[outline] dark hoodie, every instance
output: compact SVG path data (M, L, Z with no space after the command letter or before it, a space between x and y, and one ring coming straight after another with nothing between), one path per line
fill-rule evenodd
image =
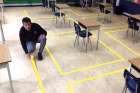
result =
M31 26L31 30L29 31L26 30L23 26L21 27L19 35L21 44L23 49L25 52L26 53L28 53L27 49L26 42L31 41L36 43L38 39L38 37L42 34L44 34L46 37L47 33L39 24L35 23L31 23L32 25Z

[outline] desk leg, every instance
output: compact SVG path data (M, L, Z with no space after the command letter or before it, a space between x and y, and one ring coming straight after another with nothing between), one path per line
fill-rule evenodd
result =
M9 77L11 89L12 93L14 93L13 85L12 82L10 70L9 65L9 63L7 63L7 68Z
M4 14L3 5L1 5L1 9L2 15L1 14L2 18L2 24L4 21Z
M64 20L62 17L62 11L63 10L59 9L60 13L60 19L61 23L63 19Z
M96 51L98 48L99 39L100 33L100 27L97 34L97 40Z
M87 5L88 0L86 0L86 8L88 7L88 3Z
M5 39L3 30L2 26L2 22L0 22L1 35L2 39L2 43L4 44L5 43Z
M87 27L86 32L86 44L85 42L86 46L86 53L87 53L88 41L88 31L89 31Z
M50 4L49 0L48 0L45 0L45 5L46 3L46 1L47 1L48 7L49 8L50 8L49 4L50 6L49 2Z

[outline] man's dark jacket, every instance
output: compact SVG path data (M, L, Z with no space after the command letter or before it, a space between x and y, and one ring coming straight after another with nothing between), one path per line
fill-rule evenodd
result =
M31 30L29 31L26 30L23 26L21 27L19 35L21 44L23 49L25 52L26 53L28 53L27 49L26 42L31 41L36 43L38 41L38 37L42 34L44 34L46 37L47 33L39 24L35 23L31 23Z

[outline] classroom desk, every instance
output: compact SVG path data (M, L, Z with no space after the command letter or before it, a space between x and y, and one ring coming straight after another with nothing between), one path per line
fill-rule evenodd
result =
M130 72L132 67L133 68L140 73L140 57L138 58L136 58L128 60L128 61L131 65L130 68Z
M86 29L87 33L86 34L86 38L87 36L88 37L88 31L97 30L98 31L97 36L97 38L96 49L98 49L99 38L100 34L100 25L94 20L82 19L78 19L80 20L77 20L80 25L84 28ZM87 51L87 46L88 38L87 38L86 42L86 53Z
M9 78L10 82L10 86L11 86L12 93L14 93L13 87L12 83L10 70L9 66L9 62L11 62L11 58L9 50L7 46L3 44L0 44L0 68L7 68Z

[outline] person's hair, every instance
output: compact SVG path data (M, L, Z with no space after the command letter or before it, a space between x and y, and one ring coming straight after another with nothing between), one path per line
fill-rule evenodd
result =
M31 19L29 17L25 17L22 19L22 23L27 22L25 23L30 22L31 24Z

